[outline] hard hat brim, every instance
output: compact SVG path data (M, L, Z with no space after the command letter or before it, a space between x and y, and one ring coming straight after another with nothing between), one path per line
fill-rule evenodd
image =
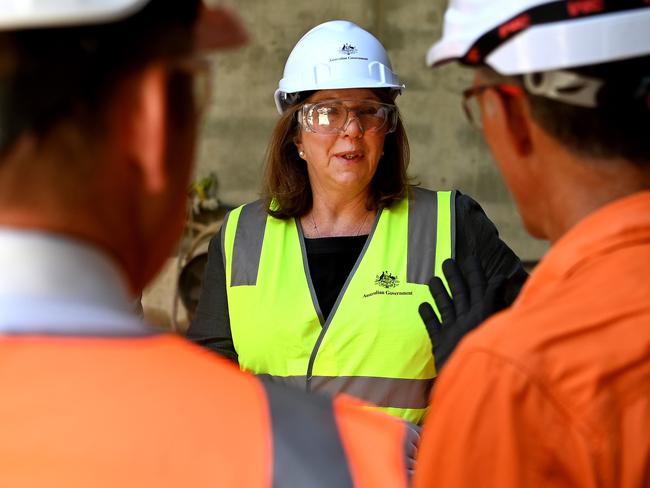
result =
M248 34L239 19L232 13L221 7L208 7L202 3L199 19L195 29L195 42L198 49L203 50L218 49L237 47L246 43L248 39Z
M88 2L82 3L69 0L65 1L44 0L34 6L34 2L0 2L0 31L42 28L71 27L116 22L135 14L143 8L151 0L115 0L100 2Z
M430 67L435 67L462 58L466 53L471 43L462 44L458 43L453 44L442 39L431 46L426 55L426 65Z
M646 8L531 26L499 46L480 63L488 66L504 75L515 75L533 72L572 68L650 55L650 9ZM444 36L429 49L426 56L427 66L435 67L450 61L458 60L462 62L476 40L462 33L461 35Z
M333 82L329 84L325 84L320 88L313 90L308 87L303 89L296 89L289 91L285 91L281 89L277 89L274 94L274 99L277 110L279 114L283 114L292 104L284 101L284 95L289 94L300 93L304 91L320 91L325 90L348 89L364 88L373 89L385 89L393 91L396 96L401 94L407 87L403 84L381 84L371 79L357 79L353 81L349 80L346 82Z
M140 12L152 0L109 0L89 2L80 2L76 0L42 0L36 5L29 3L8 1L0 1L0 31L7 31L27 29L76 27L78 26L106 24L121 21ZM222 7L207 7L203 1L200 7L200 13L195 32L196 47L202 50L240 46L245 43L248 37L243 26L236 16Z

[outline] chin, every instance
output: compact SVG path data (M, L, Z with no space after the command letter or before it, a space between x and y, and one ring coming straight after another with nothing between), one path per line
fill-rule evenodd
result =
M352 187L363 186L368 185L371 179L368 179L365 174L361 174L354 172L344 172L339 174L336 178L338 184L344 187Z

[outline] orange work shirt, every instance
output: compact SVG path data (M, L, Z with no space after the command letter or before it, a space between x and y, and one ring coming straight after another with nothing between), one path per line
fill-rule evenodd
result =
M344 464L355 487L405 487L407 483L404 450L406 432L403 423L396 418L359 408L358 402L342 396L329 403L298 391L276 389L278 385L265 388L257 378L242 372L232 364L177 337L166 335L138 337L88 337L0 335L0 487L214 487L331 486L320 479L324 469L338 473ZM325 432L312 424L334 416L334 428ZM325 448L334 437L339 437L344 454L339 458L335 450ZM294 426L301 426L301 432L291 431Z
M513 307L492 318L463 341L442 372L432 396L432 408L424 428L415 475L415 487L526 487L549 486L650 487L650 192L645 191L616 201L587 216L556 243L532 274Z

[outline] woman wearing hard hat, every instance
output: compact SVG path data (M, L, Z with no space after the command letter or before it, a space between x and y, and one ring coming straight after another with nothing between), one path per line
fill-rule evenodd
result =
M418 313L418 304L432 301L427 285L434 274L444 280L441 262L454 256L461 266L477 256L489 277L499 274L509 277L504 302L512 302L526 276L518 257L499 239L496 229L475 201L457 192L435 192L408 185L408 141L394 100L404 88L391 66L385 49L374 36L349 21L330 21L313 28L296 44L288 59L274 99L281 115L269 145L264 183L266 198L233 210L210 247L206 283L188 336L239 362L240 368L315 392L349 393L415 423L422 422L436 370L427 331Z

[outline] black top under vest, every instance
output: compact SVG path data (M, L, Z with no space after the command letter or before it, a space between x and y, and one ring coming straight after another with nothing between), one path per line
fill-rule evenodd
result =
M315 293L324 319L328 317L334 305L343 286L359 256L369 235L355 236L315 238L311 239L305 238L305 244L309 269Z
M507 305L513 302L527 277L520 260L508 246L499 238L497 229L485 214L479 204L470 197L456 192L456 261L461 265L471 254L479 257L488 278L499 274L509 276L503 299ZM221 247L221 231L211 240L208 252L208 262L204 275L202 290L195 316L187 332L187 338L237 362L237 353L233 345L227 301L225 272ZM360 236L305 239L305 243L309 269L317 299L325 320L332 309L344 284L363 248L368 236Z

